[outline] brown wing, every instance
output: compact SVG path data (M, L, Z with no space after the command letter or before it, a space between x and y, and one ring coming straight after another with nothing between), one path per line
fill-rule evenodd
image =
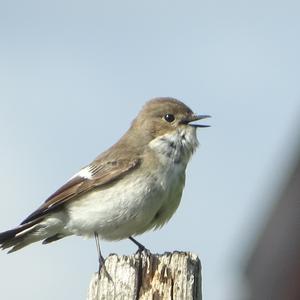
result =
M66 202L70 201L87 192L94 188L103 186L111 183L122 178L126 174L136 168L140 161L139 159L134 160L120 159L122 160L108 161L104 163L98 162L93 163L82 169L89 173L88 178L80 176L80 171L78 175L72 178L47 199L40 207L26 218L21 224L25 224L43 216L50 212L55 210Z

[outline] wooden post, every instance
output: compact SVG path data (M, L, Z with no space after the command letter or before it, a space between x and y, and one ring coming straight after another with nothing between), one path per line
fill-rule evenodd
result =
M121 300L146 300L150 299L157 300L179 300L186 299L201 300L201 266L199 258L194 254L187 252L181 252L165 253L161 255L142 252L142 254L138 254L127 256L119 256L115 254L111 254L105 261L105 268L101 269L100 277L97 272L94 274L90 283L87 300L105 300L110 299Z

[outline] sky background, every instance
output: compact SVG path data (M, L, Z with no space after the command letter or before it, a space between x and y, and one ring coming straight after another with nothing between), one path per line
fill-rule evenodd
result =
M9 1L1 0L0 5L0 173L1 188L0 209L0 231L6 230L20 222L71 176L117 140L125 131L146 100L156 96L171 96L182 100L199 114L211 114L211 128L197 131L201 146L194 156L187 170L187 183L181 204L172 220L160 231L146 233L138 239L154 253L177 250L192 251L200 256L203 270L203 300L226 300L239 299L247 292L241 274L256 236L266 219L275 196L279 193L293 162L293 155L299 139L300 93L300 34L299 1L238 0L184 1L168 0L87 1ZM45 247L38 243L12 255L0 254L0 281L1 299L21 299L85 299L90 278L97 267L97 256L94 241L71 237ZM131 254L137 250L130 241L101 243L104 256L110 253Z

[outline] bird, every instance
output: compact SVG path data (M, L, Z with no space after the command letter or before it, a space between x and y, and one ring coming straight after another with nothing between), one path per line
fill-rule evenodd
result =
M73 176L34 211L17 226L12 229L0 233L0 248L11 253L40 240L45 245L72 235L90 238L95 237L100 263L103 259L100 249L99 239L111 241L116 240L129 239L136 244L141 251L146 248L133 237L147 231L160 228L167 223L179 206L185 183L185 176L187 164L199 144L195 129L210 126L194 122L210 117L209 115L197 115L185 104L179 100L169 97L159 97L147 101L120 140Z

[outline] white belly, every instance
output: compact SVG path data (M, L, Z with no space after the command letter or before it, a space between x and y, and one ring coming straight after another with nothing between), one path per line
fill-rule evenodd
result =
M134 173L128 176L115 184L115 186L92 191L72 202L66 206L66 211L68 215L68 221L65 227L66 231L72 234L87 236L92 236L96 231L102 239L113 240L117 240L125 238L129 236L139 234L154 227L160 227L171 217L178 206L181 197L184 181L179 184L177 171L172 174L163 174L163 177L158 178L148 173L148 177L144 177L138 176Z
M185 138L166 135L153 140L149 145L155 155L158 163L155 170L149 170L149 168L141 166L144 170L135 171L127 175L113 185L106 188L102 188L96 189L67 204L66 209L69 219L64 229L70 234L88 236L92 236L96 231L102 239L115 240L126 238L132 235L140 234L152 228L156 228L160 227L168 221L178 207L181 197L185 181L185 169L192 152L196 149L197 142L194 129L190 129L185 132ZM170 148L170 142L176 144Z

